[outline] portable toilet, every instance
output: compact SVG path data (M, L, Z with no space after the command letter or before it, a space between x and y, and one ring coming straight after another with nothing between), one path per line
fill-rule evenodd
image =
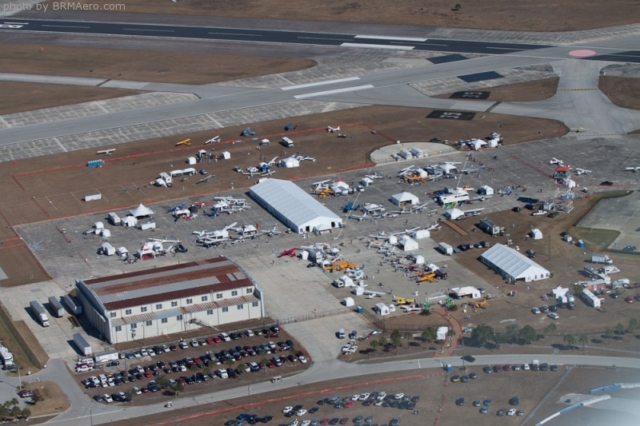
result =
M578 248L584 248L585 246L583 240L578 240L576 244Z
M356 309L356 313L361 314L363 313L363 309L362 306L357 306Z
M452 365L450 364L446 364L445 369L445 371L449 373L452 372Z
M192 156L187 158L187 162L189 165L193 165L196 164L197 160L196 162L196 157L195 157Z
M231 152L225 151L223 152L222 153L222 158L226 160L226 159L230 159L231 156L230 153Z

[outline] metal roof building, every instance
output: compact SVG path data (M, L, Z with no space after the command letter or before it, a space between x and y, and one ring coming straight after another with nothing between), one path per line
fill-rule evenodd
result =
M499 273L505 278L511 282L518 280L523 280L527 282L550 278L550 272L532 260L515 250L501 244L497 244L482 254L481 259L483 263Z
M264 317L263 294L251 279L235 264L223 256L205 260L94 279L76 281L77 296L89 321L98 331L102 339L115 343L191 330L203 326L211 326Z
M292 182L278 179L268 179L250 188L250 196L264 208L294 232L301 233L316 232L324 232L342 226L342 219Z

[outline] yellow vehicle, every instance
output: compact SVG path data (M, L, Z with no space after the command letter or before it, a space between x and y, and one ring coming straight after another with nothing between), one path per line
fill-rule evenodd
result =
M393 300L396 304L397 305L408 305L413 304L415 303L415 299L409 299L397 296L396 297L395 295Z
M413 174L415 175L404 175L403 178L405 182L410 183L421 183L425 182L425 179L418 174Z
M325 197L334 195L334 193L331 189L327 188L324 189L317 192L317 193L320 198L324 198Z
M191 145L191 139L189 138L184 140L183 141L177 142L175 146L187 146Z

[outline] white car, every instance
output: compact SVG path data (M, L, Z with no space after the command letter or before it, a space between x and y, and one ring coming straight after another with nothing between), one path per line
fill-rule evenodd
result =
M536 314L540 314L540 310L536 307L535 307L531 309L532 313L538 315Z
M245 333L247 337L252 337L254 336L254 332L251 330L246 330L246 332Z
M293 409L293 407L292 406L288 406L286 407L282 410L283 414L286 414L292 411Z
M353 401L358 401L360 399L360 395L358 394L356 394L352 396L351 399Z
M507 414L508 416L512 416L515 415L516 411L516 409L514 408L512 408L508 410Z
M198 347L199 345L198 341L194 339L191 340L191 345L194 347Z
M528 371L530 370L530 368L529 364L523 364L523 370Z
M302 416L307 413L307 410L305 409L299 409L296 413L297 416Z
M303 356L302 355L298 356L299 361L303 364L306 364L307 363L307 359Z
M362 401L364 401L368 399L370 395L370 393L365 393L361 394L359 399Z
M384 402L383 400L379 400L375 402L374 405L377 406L382 406Z
M152 349L148 349L147 351L149 356L156 356L156 352Z
M404 397L404 393L399 393L395 395L395 399L399 400L403 398Z
M110 395L106 394L105 394L102 396L104 401L108 403L114 402L113 401Z
M379 402L380 401L384 400L384 399L387 395L387 393L383 391L382 391L378 394L377 398Z
M143 349L140 350L140 354L144 357L149 356L149 354L147 350L143 348Z
M302 420L301 426L309 426L311 424L311 420L304 420L303 422Z
M298 426L299 424L298 420L296 419L295 419L288 425L291 426Z
M547 315L549 316L548 317L555 320L559 319L559 315L556 313L551 313Z
M162 348L165 353L166 353L170 352L170 348L169 346L165 344L166 345L162 345Z
M135 393L135 394L140 395L142 393L140 388L136 387L134 387L132 388Z
M112 387L115 386L115 383L113 378L108 378L108 381L107 379L108 386Z

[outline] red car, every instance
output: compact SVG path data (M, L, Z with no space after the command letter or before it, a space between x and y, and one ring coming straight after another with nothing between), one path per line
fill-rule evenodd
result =
M18 391L18 394L21 398L25 398L33 396L33 391L25 389Z
M268 368L275 368L275 364L272 362L268 362L267 365Z
M271 332L266 334L265 333L265 338L278 338L280 334Z
M511 371L512 368L511 365L505 365L502 367L503 371Z
M150 378L152 376L152 372L150 371L146 371L145 370L144 375L146 378Z
M216 343L219 343L223 340L218 336L214 336L210 339L212 340Z
M350 408L354 405L354 401L351 400L344 403L344 408Z
M209 345L213 345L215 343L213 339L211 338L207 338L209 339L206 339L207 344Z

